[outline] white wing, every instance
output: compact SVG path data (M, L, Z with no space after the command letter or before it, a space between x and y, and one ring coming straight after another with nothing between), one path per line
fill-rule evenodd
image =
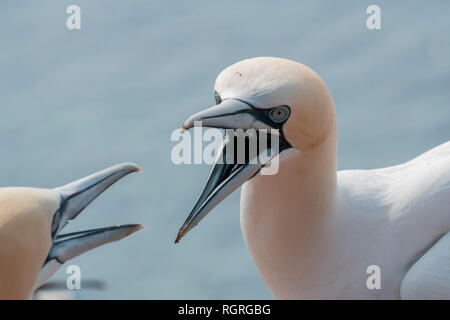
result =
M407 273L402 282L401 289L401 299L450 299L450 231L434 244L410 269Z

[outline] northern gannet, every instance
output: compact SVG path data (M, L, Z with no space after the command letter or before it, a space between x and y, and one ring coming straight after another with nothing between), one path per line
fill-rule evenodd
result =
M107 243L119 240L143 228L143 226L134 224L89 230L67 234L60 234L61 230L97 197L114 183L130 173L142 170L137 165L129 163L124 163L109 168L55 189L28 188L22 187L10 187L0 188L0 299L28 299L34 290L51 277L64 262L87 251Z
M418 298L450 299L450 180L450 140L410 161L393 167L370 170L346 170L337 172L336 158L337 144L337 131L335 110L331 95L321 78L311 69L299 63L281 58L260 57L241 61L228 67L220 73L215 83L215 96L217 105L191 116L183 125L184 130L191 129L196 121L202 121L201 126L228 129L280 129L279 170L274 176L257 174L265 164L215 164L204 190L178 234L176 243L222 200L241 185L241 226L246 244L260 274L275 298L284 299L410 299ZM380 269L381 289L371 289L367 286L368 268L374 265ZM226 143L221 152L226 153Z

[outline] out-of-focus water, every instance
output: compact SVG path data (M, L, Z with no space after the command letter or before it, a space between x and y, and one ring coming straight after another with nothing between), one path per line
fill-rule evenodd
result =
M0 185L55 187L119 162L132 161L142 166L146 172L127 177L109 190L90 206L68 229L73 230L125 223L143 223L148 228L129 238L86 254L72 261L81 267L83 281L103 281L101 288L87 286L75 295L82 298L244 298L272 298L252 262L241 235L239 223L239 192L235 193L218 206L205 220L178 245L173 244L175 235L201 190L210 170L208 165L175 166L170 160L171 134L191 114L213 104L213 83L218 73L228 65L245 58L260 56L277 56L297 60L311 67L321 75L332 93L337 110L339 129L339 169L385 167L402 162L448 140L450 135L450 1L376 1L381 8L382 30L370 31L366 28L366 8L375 1L137 1L78 1L35 1L24 3L5 1L0 2ZM74 2L82 8L82 28L79 32L66 30L66 7ZM52 280L64 284L66 276L64 267Z

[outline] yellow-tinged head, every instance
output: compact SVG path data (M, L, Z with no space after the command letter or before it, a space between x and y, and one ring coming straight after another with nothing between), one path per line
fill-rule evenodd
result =
M114 183L132 172L141 171L139 167L131 163L124 163L109 168L55 189L45 189L14 187L8 188L0 188L0 299L28 299L33 291L46 281L65 262L87 251L110 242L119 240L143 228L135 224L109 227L66 234L59 234L68 222L74 219L96 198Z
M272 137L279 136L279 148L268 146L264 148L258 145L260 154L269 149L276 154L292 148L304 152L319 150L328 141L335 142L336 126L335 111L331 96L326 86L319 76L309 68L297 62L281 58L259 57L238 62L224 69L217 78L215 84L215 94L216 105L193 115L187 119L183 125L184 130L192 128L198 121L202 126L226 129L251 129L270 132ZM249 161L245 163L216 163L209 179L199 199L181 228L176 239L176 243L221 201L240 186L253 177L274 157L256 164ZM226 143L218 159L231 152L247 152L246 147L239 151L230 143L229 151ZM280 166L284 165L280 160Z
M60 204L60 197L54 190L30 188L0 188L0 299L27 299L52 245L51 229L53 217Z
M221 72L215 81L215 93L219 100L236 99L246 102L256 108L265 109L271 109L284 104L290 108L291 114L282 127L285 138L296 149L305 150L319 146L334 128L335 114L332 98L326 86L318 74L303 64L288 59L269 57L260 57L256 58L243 60L228 67ZM269 118L267 122L271 127Z

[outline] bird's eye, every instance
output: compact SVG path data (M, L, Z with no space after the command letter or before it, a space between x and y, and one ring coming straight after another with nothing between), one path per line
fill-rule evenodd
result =
M221 103L222 101L222 100L219 93L216 91L215 90L214 95L215 101L217 105Z
M290 114L290 110L288 106L282 105L281 105L274 108L269 111L269 116L270 120L276 123L281 123L287 120Z

